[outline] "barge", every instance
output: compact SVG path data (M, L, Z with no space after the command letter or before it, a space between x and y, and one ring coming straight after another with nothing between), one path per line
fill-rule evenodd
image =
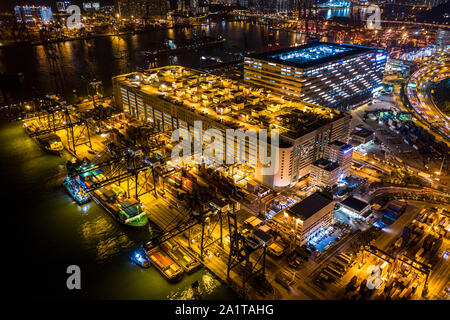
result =
M36 140L41 147L43 149L47 152L52 154L61 155L64 149L64 146L59 136L53 133L52 133L44 135L38 136L37 135Z
M227 40L221 36L217 37L202 36L190 39L182 40L173 41L175 40L166 40L163 45L163 48L158 49L150 51L150 50L144 52L149 57L155 57L163 55L179 54L180 53L186 52L224 43Z
M152 263L162 274L167 280L172 281L179 281L183 276L184 272L182 267L181 267L175 262L162 250L158 247L156 247L147 252L147 255Z
M192 273L197 270L201 267L201 263L176 241L169 240L161 244L161 248L177 263L188 273Z
M28 123L25 122L23 126L26 133L35 140L42 149L47 152L52 154L61 155L62 151L64 150L64 146L62 142L60 137L54 133L50 133L41 135L37 135L39 131L40 125L35 121Z

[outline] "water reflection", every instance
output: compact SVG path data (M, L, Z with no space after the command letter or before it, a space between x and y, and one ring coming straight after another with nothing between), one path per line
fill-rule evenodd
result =
M0 49L1 60L0 65L0 72L11 74L24 73L25 82L18 97L30 96L32 94L54 92L71 96L74 89L82 95L86 90L86 82L90 79L95 78L104 82L105 94L111 94L111 78L116 75L134 71L138 68L147 68L150 62L141 52L159 47L167 39L184 39L191 38L194 34L212 36L222 35L228 40L223 47L212 47L181 54L171 57L167 56L158 58L158 66L175 63L194 68L201 67L200 57L204 55L217 57L226 62L236 59L235 55L226 54L230 52L263 51L274 49L267 44L278 42L280 47L289 46L298 41L294 33L281 31L270 33L266 26L258 26L240 21L241 22L224 22L218 23L213 26L200 26L192 28L174 29L155 31L133 35L119 36L73 41L44 46L13 48L4 48Z
M209 271L205 271L198 282L199 283L198 290L199 296L202 297L210 295L220 286L221 286L221 282L214 277ZM194 291L191 285L181 290L178 290L169 294L167 298L170 300L194 300Z
M87 247L96 252L96 259L102 263L112 256L117 255L123 249L129 248L133 245L133 241L123 232L118 229L116 222L105 216L99 216L93 220L84 222L80 228L81 235L85 242Z
M340 9L327 9L326 12L324 10L320 10L319 13L320 16L324 16L327 19L329 19L333 17L349 17L350 15L350 8L344 8Z

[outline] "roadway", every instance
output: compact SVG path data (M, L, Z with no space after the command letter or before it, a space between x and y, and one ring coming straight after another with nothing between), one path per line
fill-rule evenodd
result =
M450 142L450 117L446 115L436 106L427 92L426 93L428 85L432 82L437 82L446 78L450 77L450 67L448 67L450 60L449 58L434 63L430 63L413 73L407 82L406 93L408 99L414 111L422 120L426 122L431 130L437 132L447 144Z

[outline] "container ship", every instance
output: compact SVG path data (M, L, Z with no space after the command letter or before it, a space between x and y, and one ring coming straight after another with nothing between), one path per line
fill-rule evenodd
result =
M162 250L158 247L156 247L147 252L147 254L152 263L163 275L167 279L171 281L177 281L181 280L184 272L182 267L181 267L175 262Z
M163 48L152 50L145 51L145 54L150 57L156 57L162 55L167 55L176 54L189 51L195 50L206 47L214 45L218 45L223 43L227 40L221 36L217 37L201 36L190 39L180 40L166 40L163 45Z
M74 178L66 177L63 181L63 185L71 197L79 204L83 204L89 202L91 199L90 194L84 190L83 189L81 185L73 180Z
M188 273L192 273L201 267L201 263L195 258L185 249L176 241L169 240L161 244L161 248L177 263Z
M64 146L59 136L54 133L47 133L49 134L39 135L33 138L43 150L49 153L53 154L60 155L64 149ZM28 123L24 121L24 129L26 133L30 136L39 130L41 126L37 121L32 121Z
M137 228L145 227L148 223L148 218L146 212L143 211L141 203L137 200L133 198L127 198L126 193L121 187L113 183L107 186L94 190L91 194L94 201L106 210L115 220L124 225ZM84 180L84 184L88 187L94 183L105 180L106 178L101 170L96 170L81 175Z
M53 133L52 133L44 135L38 136L37 135L36 140L41 147L42 148L49 153L55 154L60 156L64 149L64 146L59 136Z

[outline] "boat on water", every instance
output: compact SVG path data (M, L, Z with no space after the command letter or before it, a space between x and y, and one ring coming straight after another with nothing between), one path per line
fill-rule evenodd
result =
M45 151L52 154L60 155L64 149L64 145L63 144L60 137L54 133L47 133L49 134L37 135L33 137L40 147ZM38 122L34 121L29 123L25 122L24 127L25 132L30 136L39 131L40 126Z
M139 266L143 268L149 268L151 265L150 261L149 261L147 256L144 254L139 253L141 252L135 252L130 258L132 262Z
M136 228L145 227L148 223L148 218L146 213L142 208L142 204L137 200L133 198L127 198L126 193L121 187L113 183L107 186L95 190L90 193L95 202L105 209L115 220L124 225ZM88 187L95 183L106 179L106 178L101 170L98 169L91 172L84 173L81 178L84 179L84 184Z
M161 248L177 263L188 273L192 273L201 267L201 263L191 254L176 241L169 240L161 244Z
M59 136L53 133L52 133L44 135L38 136L37 135L36 140L42 149L43 148L46 152L58 155L62 155L61 154L64 149L64 146Z
M221 36L217 37L203 36L199 36L191 39L177 40L167 40L163 43L163 47L155 50L149 50L145 51L146 56L154 57L162 55L167 55L180 53L198 49L214 45L218 45L224 43L227 39Z
M184 272L183 268L181 267L169 257L170 256L158 247L156 247L147 252L147 255L152 263L163 275L167 279L171 281L177 281L181 280L182 276L183 276Z
M66 177L63 181L63 185L71 197L79 204L83 204L89 202L91 199L90 194L83 189L82 185L73 180L76 178L74 178Z

